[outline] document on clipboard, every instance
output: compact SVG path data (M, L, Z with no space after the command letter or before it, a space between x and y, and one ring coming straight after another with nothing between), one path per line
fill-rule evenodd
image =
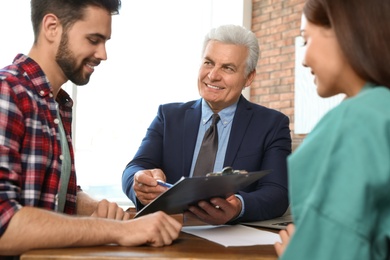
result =
M270 170L259 171L246 173L219 175L215 176L195 177L183 177L170 188L152 201L142 209L134 217L138 217L159 211L163 211L168 214L178 214L182 213L188 209L190 205L193 205L202 200L208 200L214 197L222 197L224 198L233 194L243 189L271 172Z

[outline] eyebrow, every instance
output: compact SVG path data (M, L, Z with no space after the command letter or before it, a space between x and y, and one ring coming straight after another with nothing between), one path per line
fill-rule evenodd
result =
M208 56L204 56L203 59L209 61L213 63L215 63L214 60L213 60L209 57Z
M92 34L88 34L88 36L97 37L101 39L102 40L106 41L110 39L111 38L108 38L105 36L99 33L90 33Z
M227 67L234 67L232 68L237 69L237 66L235 64L231 63L225 63L221 65L226 68Z
M222 67L227 67L231 66L232 67L237 68L237 65L233 63L224 63L223 62ZM206 57L205 55L204 60L207 60L213 63L214 65L215 63L215 61L207 56Z

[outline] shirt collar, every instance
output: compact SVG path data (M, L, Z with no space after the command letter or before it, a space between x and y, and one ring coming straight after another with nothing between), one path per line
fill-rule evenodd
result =
M51 93L51 89L50 84L46 76L38 63L37 63L31 58L23 54L18 54L15 58L13 64L17 66L23 70L23 75L29 79L34 86L35 89L38 94L43 97L48 95Z
M21 67L23 69L25 78L27 76L34 86L37 92L40 96L45 97L52 94L52 90L49 82L46 76L38 63L37 63L31 58L23 54L18 54L14 60L14 64ZM66 91L60 88L59 94L58 92L56 101L58 102L60 106L65 106L69 108L73 107L73 101Z
M220 117L220 123L221 121L224 126L226 126L233 120L234 116L237 106L238 101L228 107L225 108L218 113ZM213 112L206 101L202 98L202 110L201 123L204 125L210 120L212 115L214 114Z

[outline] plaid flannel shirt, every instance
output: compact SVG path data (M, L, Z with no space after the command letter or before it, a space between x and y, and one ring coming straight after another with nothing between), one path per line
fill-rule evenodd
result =
M17 54L13 64L0 70L0 236L4 233L12 216L23 206L28 206L51 210L57 210L59 185L61 172L61 148L56 105L50 85L43 71L37 63L25 55ZM65 130L70 150L72 162L72 168L68 188L64 213L71 214L76 214L76 195L77 191L74 161L74 155L71 140L71 131L72 109L73 102L67 93L61 89L56 100L59 105L60 113Z

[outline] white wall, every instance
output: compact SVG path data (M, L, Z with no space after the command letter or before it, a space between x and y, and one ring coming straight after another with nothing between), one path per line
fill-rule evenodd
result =
M0 69L9 64L11 64L17 53L27 53L32 45L33 41L33 37L32 26L30 20L30 1L24 0L14 0L10 1L0 1L0 25L1 29L0 34Z

